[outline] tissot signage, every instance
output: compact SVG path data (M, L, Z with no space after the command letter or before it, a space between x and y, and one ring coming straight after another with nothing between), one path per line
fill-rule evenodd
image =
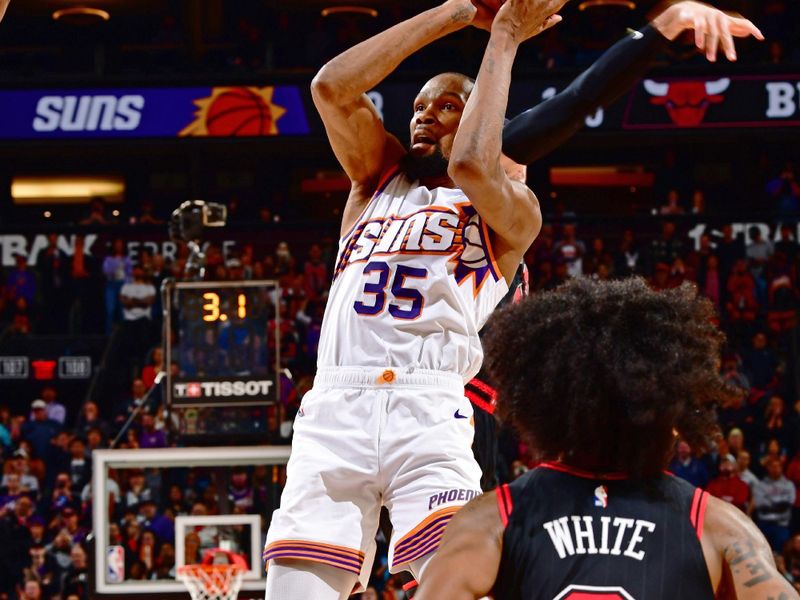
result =
M173 388L172 401L174 406L228 406L261 405L273 402L277 399L274 379L264 377L257 378L251 377L207 378L189 378L173 379L172 388Z

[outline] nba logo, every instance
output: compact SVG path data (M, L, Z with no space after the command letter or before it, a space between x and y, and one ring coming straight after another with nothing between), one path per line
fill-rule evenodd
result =
M596 488L594 492L595 496L594 502L594 506L598 507L607 508L608 504L608 495L606 486L601 485Z
M124 548L118 545L114 545L107 548L107 566L106 579L108 583L120 583L124 581L125 575Z

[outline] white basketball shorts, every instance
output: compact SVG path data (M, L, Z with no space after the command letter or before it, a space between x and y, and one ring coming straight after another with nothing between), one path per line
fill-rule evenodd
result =
M366 586L374 559L376 534L381 506L387 506L393 527L389 553L390 571L406 570L407 564L435 550L451 517L464 504L480 493L480 470L470 449L474 435L473 408L464 395L461 376L453 373L415 369L327 368L319 370L312 390L304 397L295 422L293 445L287 469L287 483L269 529L264 554L265 560L286 558L316 561L357 573L361 586Z

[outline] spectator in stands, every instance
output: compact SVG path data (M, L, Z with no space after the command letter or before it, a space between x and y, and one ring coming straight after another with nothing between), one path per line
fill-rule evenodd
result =
M150 357L150 363L143 368L141 378L146 388L150 389L154 384L157 374L163 370L163 351L161 346L157 346L152 349Z
M758 279L763 276L765 265L774 252L774 248L772 242L764 238L760 227L756 226L751 226L748 231L751 242L746 249L746 255L750 266L750 270L754 278Z
M162 430L156 430L155 425L155 419L153 415L146 412L142 414L141 423L141 430L138 439L138 444L140 448L163 448L167 447L166 433Z
M86 537L88 531L80 525L79 518L79 514L73 507L69 506L62 510L61 515L63 527L69 534L72 540L73 544L81 543Z
M655 265L662 263L670 266L676 259L681 257L683 252L683 243L676 235L676 229L675 224L670 221L665 221L662 225L662 231L660 237L652 241L650 249L650 264Z
M60 301L48 303L47 310L43 311L42 328L46 333L60 333L66 331L68 314L70 307L69 295L71 290L71 273L69 260L66 254L58 246L58 234L48 234L48 245L37 257L37 269L40 281L42 297L46 299L58 298Z
M47 489L51 488L58 474L63 473L69 473L71 456L70 457L69 447L71 438L68 432L61 430L53 439L48 450L48 454L45 460L45 474L44 487Z
M751 463L751 454L746 450L741 450L737 456L738 474L741 480L749 486L752 492L754 486L758 483L758 479L749 468Z
M60 580L57 567L53 558L46 553L46 549L42 542L35 539L34 540L29 552L30 556L30 565L26 570L26 576L28 581L35 581L40 582L42 589L45 598L50 598L59 592L60 586ZM41 521L41 517L34 516L29 520L38 522Z
M22 426L22 438L31 444L35 457L43 459L47 457L48 453L48 449L52 440L61 430L61 424L47 417L47 404L41 399L36 399L31 405L32 413L30 419Z
M5 477L6 484L0 490L0 515L7 511L13 511L17 500L25 493L22 486L19 475L15 473L10 473Z
M796 490L800 489L800 449L793 456L787 465L785 475L795 486ZM800 531L800 494L796 494L795 502L793 503L792 514L791 528L794 533Z
M720 263L720 270L722 274L723 281L727 281L734 267L738 261L745 258L746 254L745 245L741 236L734 236L734 230L732 224L727 224L722 226L722 239L718 240L715 252L719 259Z
M641 254L635 239L634 231L630 229L626 229L623 233L623 236L614 259L614 271L616 276L621 278L641 273L642 267Z
M52 513L60 513L67 508L72 508L74 509L80 505L78 496L73 489L71 476L67 473L60 473L56 478L50 501L49 508Z
M4 514L0 515L0 595L7 594L11 597L16 593L16 588L21 582L24 569L28 565L29 551L32 544L30 533L25 523L32 513L33 509L33 502L28 498L22 495L16 502L13 510L6 510Z
M312 244L309 250L308 258L304 265L305 296L310 301L314 301L323 297L327 290L329 284L328 279L328 275L326 266L322 259L322 250L319 244Z
M10 461L10 465L7 465L3 479L0 483L0 487L8 487L8 477L12 474L18 475L23 489L28 492L32 493L34 496L38 496L39 490L39 483L37 478L31 472L28 452L24 449L19 447L14 453Z
M24 583L19 598L22 600L44 600L42 587L38 579L27 579Z
M105 199L100 197L96 197L91 200L89 208L89 215L79 222L82 225L106 225L110 224L110 220L106 217L106 206Z
M0 421L0 460L8 456L12 446L12 441L10 433L6 423Z
M70 318L70 331L74 333L93 333L103 331L103 279L98 258L89 254L85 250L84 236L75 235L74 250L69 267L72 284Z
M566 265L566 269L568 277L580 277L583 273L583 260L586 254L586 245L576 237L576 225L568 223L564 225L562 233L563 239L555 245L554 252L556 259L561 261Z
M28 267L27 259L23 254L18 254L15 259L16 263L16 267L8 272L6 280L6 288L9 299L16 300L20 298L24 299L28 306L34 303L38 291L38 287L35 274Z
M69 443L69 452L70 456L69 471L70 478L74 489L78 490L82 490L84 486L88 484L91 478L92 466L86 455L86 444L83 438L79 437L73 437Z
M133 508L137 507L139 503L149 500L156 499L153 490L146 485L144 472L140 469L131 469L127 476L127 485L122 500L123 509Z
M711 300L718 312L722 304L723 288L724 287L722 277L719 268L719 260L715 255L711 254L705 258L702 264L698 279L698 286L701 293Z
M106 317L106 333L110 333L114 324L118 319L118 315L120 308L120 292L124 284L131 276L133 265L132 260L125 253L125 245L123 239L114 239L112 253L105 258L103 264L103 272L106 278L105 295Z
M796 497L795 485L784 476L781 460L773 458L766 464L767 474L755 487L753 497L755 520L769 542L774 551L780 552L790 535L789 527L793 505Z
M771 263L767 268L767 325L770 330L779 335L794 328L796 324L796 314L798 294L795 288L791 270L787 263L786 257L782 252L773 256Z
M659 208L659 215L684 215L686 210L680 205L679 192L675 189L669 189L667 196L667 203Z
M694 189L692 196L692 200L691 215L704 215L706 211L706 206L705 195L703 191L699 189Z
M792 164L786 164L778 177L771 180L767 183L766 190L769 195L776 201L776 209L781 213L797 213L800 209L800 187L796 180L794 168Z
M719 475L711 481L706 489L707 492L732 504L744 512L748 512L749 504L751 495L749 486L740 479L737 473L737 463L728 456L722 456L720 460L719 469Z
M670 464L669 469L673 474L689 482L693 485L697 487L705 488L709 480L708 472L706 467L703 462L692 455L692 449L687 442L681 440L677 446L676 456Z
M66 410L65 406L57 401L57 391L53 386L47 385L41 391L40 396L46 405L45 411L48 418L57 422L62 425L65 423L66 417ZM31 417L33 417L33 413L31 413Z
M147 391L143 381L139 378L135 378L132 383L130 395L123 403L119 405L115 413L114 423L121 426L128 418L132 412L144 402Z
M758 434L758 438L763 440L770 439L776 439L779 443L782 449L788 448L790 442L789 437L791 432L788 426L785 405L783 398L778 395L774 395L769 398L764 414L763 420L760 421L760 429Z
M762 391L769 389L775 385L775 375L779 364L774 352L768 347L766 334L762 332L757 332L752 339L752 348L744 353L743 362L744 369L747 373L752 386L757 390Z
M747 268L747 262L743 259L738 259L727 281L728 301L726 305L727 315L733 326L740 324L746 326L754 322L756 318L759 305L756 296L756 286L754 278Z
M155 287L146 279L142 267L135 266L132 271L132 281L124 284L120 290L120 301L123 307L123 325L126 335L126 341L131 351L133 364L141 367L144 358L144 354L151 344L152 333L152 308L155 302L156 292Z
M87 553L82 544L83 543L75 543L72 547L70 554L71 563L64 574L62 580L61 595L65 598L73 594L82 599L87 598L88 590L88 574Z
M98 430L106 438L110 437L111 433L111 428L107 421L100 417L98 407L96 403L90 400L85 403L75 425L75 431L76 435L88 438L90 430L94 429Z

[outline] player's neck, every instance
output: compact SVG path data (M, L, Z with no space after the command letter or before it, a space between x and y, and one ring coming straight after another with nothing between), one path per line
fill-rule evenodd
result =
M447 174L435 176L425 177L419 177L419 184L429 189L432 189L440 187L447 188L453 188L457 187L451 178Z

